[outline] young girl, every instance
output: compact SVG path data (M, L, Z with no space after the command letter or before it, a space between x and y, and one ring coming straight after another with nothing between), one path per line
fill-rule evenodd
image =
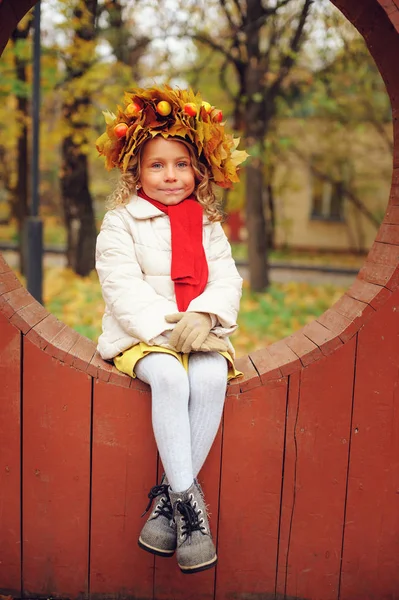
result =
M237 167L248 154L237 150L238 140L225 132L221 113L190 90L176 90L165 86L161 88L140 89L125 94L125 107L118 107L117 115L105 113L106 131L97 141L97 148L106 158L106 168L118 167L122 172L120 184L114 192L97 241L96 265L106 306L98 349L104 359L113 361L118 369L149 384L152 395L152 421L155 438L165 472L161 483L150 490L148 511L154 498L157 503L139 536L139 546L159 556L172 556L176 549L178 563L183 573L194 573L215 566L217 558L211 535L202 491L196 478L209 452L218 429L223 409L227 380L238 375L233 362L234 351L228 337L235 329L242 283L231 255L231 249L220 223L221 215L213 186L229 187L238 180Z

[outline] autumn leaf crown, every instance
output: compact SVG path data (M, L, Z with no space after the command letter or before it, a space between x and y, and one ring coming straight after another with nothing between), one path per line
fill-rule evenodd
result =
M172 137L179 137L190 143L196 148L199 159L208 166L215 184L224 188L231 188L232 184L239 181L237 168L248 156L247 152L236 150L240 140L225 132L222 112L203 100L199 93L195 94L192 90L174 89L165 85L159 88L155 87L135 90L124 94L124 107L118 106L116 115L108 111L103 112L106 123L106 131L96 140L96 148L106 159L105 167L109 170L117 166L123 173L128 170L130 161L143 143L157 135L161 135L165 138Z

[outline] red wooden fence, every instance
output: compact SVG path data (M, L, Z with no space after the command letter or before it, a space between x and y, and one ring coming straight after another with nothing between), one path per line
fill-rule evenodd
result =
M58 321L32 299L0 256L0 593L26 597L107 598L162 600L296 600L399 600L399 216L399 68L399 0L335 0L337 5L364 35L387 84L393 105L395 141L392 188L387 212L372 249L354 284L334 306L300 331L239 361L245 378L229 387L222 426L202 474L220 559L217 568L188 578L181 574L174 561L155 558L139 549L136 543L148 489L154 484L159 467L150 422L150 397L148 387L123 375L97 357L94 345Z

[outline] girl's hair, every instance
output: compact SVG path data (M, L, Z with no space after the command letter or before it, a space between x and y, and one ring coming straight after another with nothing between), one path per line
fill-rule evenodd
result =
M203 208L210 222L223 221L223 213L221 207L221 199L218 198L215 191L215 187L211 180L207 166L200 161L192 145L185 141L179 139L188 149L196 183L194 194L196 198ZM145 144L143 144L132 158L129 165L127 172L122 174L116 188L112 194L108 197L106 207L112 209L122 205L126 205L130 200L133 193L136 193L136 186L140 180L140 167L142 150Z

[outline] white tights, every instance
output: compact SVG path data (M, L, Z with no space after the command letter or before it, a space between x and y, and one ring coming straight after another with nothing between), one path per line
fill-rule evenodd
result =
M202 467L209 452L217 432L222 414L226 390L228 365L226 359L216 352L190 354L188 374L176 358L171 355L159 353L151 353L136 363L135 370L138 377L151 386L152 398L152 421L155 438L166 475L174 492L187 491Z

